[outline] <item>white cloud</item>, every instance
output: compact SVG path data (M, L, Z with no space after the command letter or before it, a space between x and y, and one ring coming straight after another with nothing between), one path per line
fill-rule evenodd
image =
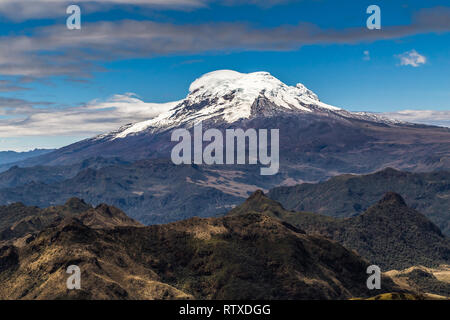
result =
M439 111L433 110L402 110L402 111L382 113L383 116L390 118L407 122L422 124L441 126L446 127L450 127L450 110Z
M14 21L22 21L28 19L36 19L53 17L65 15L65 9L70 5L75 4L80 5L83 13L88 13L106 10L113 6L122 5L129 5L145 7L156 9L166 9L181 10L202 8L207 6L211 3L218 3L227 6L232 6L245 4L256 5L264 7L268 7L295 1L297 0L79 0L75 1L69 0L0 0L0 14L5 16Z
M28 19L38 19L66 15L66 9L69 5L76 4L82 6L82 12L88 13L102 10L112 5L137 5L149 7L180 9L204 7L209 0L79 0L75 1L65 0L0 0L0 14L5 16L14 21L22 21Z
M427 58L424 56L420 54L415 50L414 49L406 52L404 53L396 56L400 59L400 65L403 66L408 66L418 67L423 64L427 63Z
M363 53L364 55L363 60L368 61L371 59L370 54L371 53L367 50L366 49Z
M155 103L148 103L143 101L133 94L128 93L123 95L116 95L105 101L100 101L96 100L80 107L76 107L64 109L46 108L48 109L27 107L22 108L22 114L15 110L14 119L6 119L0 120L0 138L23 136L80 135L91 136L114 130L123 124L138 122L150 119L166 111L175 106L179 102L174 102L161 104ZM9 103L17 103L13 101Z

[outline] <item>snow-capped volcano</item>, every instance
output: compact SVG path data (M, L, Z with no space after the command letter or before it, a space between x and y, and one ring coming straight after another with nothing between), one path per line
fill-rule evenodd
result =
M285 84L267 72L258 72L246 74L228 70L222 70L209 73L203 76L192 83L190 87L190 93L187 99L191 104L200 103L205 100L216 101L217 105L212 111L215 109L223 110L224 119L228 122L233 122L241 118L247 118L251 116L251 108L254 103L259 97L263 97L277 106L289 110L296 109L308 112L313 111L307 106L317 106L333 110L340 109L321 103L316 95L302 84L298 84L294 87Z
M317 95L300 83L295 86L288 86L267 72L241 73L229 70L221 70L208 73L193 82L190 87L188 96L183 100L172 103L173 108L150 120L126 126L111 134L113 139L120 138L146 131L155 132L181 126L189 126L201 121L211 120L231 123L243 119L283 112L292 113L310 113L319 111L328 112L338 112L344 110L326 104L320 101Z
M387 166L420 170L448 169L450 165L448 156L450 133L446 128L429 127L397 122L369 113L354 113L322 103L315 94L302 85L288 86L266 72L259 72L247 74L224 70L206 74L193 82L186 98L179 101L157 105L149 104L152 109L160 110L159 115L149 120L127 125L113 132L78 142L44 155L24 161L19 166L50 165L69 165L80 164L80 168L86 168L86 161L90 159L100 167L111 161L115 163L155 160L166 161L171 158L171 153L177 142L171 140L173 129L183 128L190 129L201 120L204 130L214 128L224 132L228 129L280 129L280 173L259 186L263 189L284 183L303 181L318 181L339 173L368 173ZM261 182L260 169L250 166L244 170L232 166L220 168L234 171L222 179L214 175L202 182L232 189L236 186L242 185L244 176L257 172L256 178L246 177L248 185L253 187ZM134 176L135 172L123 171L125 176ZM238 180L223 184L231 176ZM143 108L130 108L130 110L140 110ZM159 170L159 165L154 165L155 170ZM189 175L190 182L196 180Z

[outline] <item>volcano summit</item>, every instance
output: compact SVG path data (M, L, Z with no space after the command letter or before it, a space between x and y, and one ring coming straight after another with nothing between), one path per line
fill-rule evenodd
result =
M296 170L311 166L313 174L308 176L301 175L303 180L320 180L339 173L367 173L390 166L400 169L417 170L444 168L450 168L450 129L399 122L368 113L355 113L323 103L317 95L303 85L288 86L265 71L246 74L228 70L210 72L191 83L187 97L180 101L161 104L162 114L152 119L137 123L125 125L113 132L108 133L67 146L56 151L24 162L19 165L56 164L71 164L95 157L117 157L124 160L131 161L153 158L170 158L170 152L175 144L171 142L170 135L173 130L179 128L191 129L201 121L204 129L214 128L222 131L233 128L254 129L280 128L280 152L281 166L288 167L290 163L295 162Z

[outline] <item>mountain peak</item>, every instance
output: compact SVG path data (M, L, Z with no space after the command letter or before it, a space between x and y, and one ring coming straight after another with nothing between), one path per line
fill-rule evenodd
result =
M197 79L190 85L189 92L192 93L198 90L204 90L215 91L241 89L250 91L254 90L258 93L266 89L271 89L277 86L287 86L269 73L264 71L249 73L242 73L231 70L218 70L216 71L210 72L203 75Z
M342 109L322 103L316 94L300 83L295 86L289 86L267 72L242 73L231 70L219 70L205 74L190 84L189 93L186 98L175 103L170 103L174 106L169 110L152 119L126 127L118 132L112 133L113 139L122 138L148 130L152 132L161 131L181 126L189 127L199 122L210 120L217 122L233 123L239 120L283 112L288 113L313 113L317 110L324 112L340 112ZM264 112L266 108L271 112Z
M261 198L262 197L266 197L263 191L259 189L260 190L257 190L251 194L249 198L246 200L248 201Z
M395 204L402 206L407 206L406 202L405 201L402 196L394 192L387 192L380 201L379 203L382 204L386 203Z
M274 214L274 216L278 218L279 216L284 214L286 211L283 207L279 202L273 200L266 196L262 190L258 190L253 193L250 196L245 202L231 210L228 214L229 216L235 215L239 215L252 212L255 213L260 213L269 212ZM303 232L302 230L297 232Z
M300 83L295 86L289 86L273 76L268 72L263 71L250 73L242 73L230 70L219 70L205 74L193 82L190 87L190 91L187 100L193 103L197 103L201 101L215 101L213 110L218 106L224 110L224 119L230 123L243 118L249 118L252 114L252 106L258 98L263 97L268 101L279 108L294 111L312 112L309 106L315 106L335 110L339 110L339 108L326 105L320 102L317 95Z
M98 136L92 140L114 140L147 133L152 134L163 132L179 127L190 128L201 122L213 123L215 127L222 124L226 125L235 123L241 120L273 117L281 114L298 115L310 114L324 117L343 118L346 122L348 118L387 124L394 123L390 120L376 115L365 113L352 113L340 108L329 105L320 101L317 95L299 82L294 86L287 85L269 73L264 71L249 73L242 73L231 70L218 70L205 74L190 84L189 93L185 99L179 101L160 104L161 110L167 110L154 118L141 122L127 125L108 134Z
M77 212L82 212L87 210L91 208L92 207L83 200L78 198L74 197L67 200L64 206L69 208Z

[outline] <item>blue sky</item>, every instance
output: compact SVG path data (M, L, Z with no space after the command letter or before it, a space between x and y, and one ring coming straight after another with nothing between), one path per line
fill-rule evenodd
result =
M220 69L231 69L243 72L267 71L291 86L301 82L316 93L322 101L353 111L367 111L393 114L410 109L408 121L416 119L431 123L450 123L450 8L448 1L406 1L254 0L250 1L230 0L129 0L75 1L37 0L31 5L25 0L5 0L0 3L0 132L0 150L26 150L38 147L57 147L110 130L128 122L139 121L157 114L155 103L174 101L185 97L191 82L205 73ZM82 30L66 30L66 10L68 4L78 4L82 11ZM366 8L373 3L381 8L382 30L366 30ZM427 110L426 117L418 110Z

